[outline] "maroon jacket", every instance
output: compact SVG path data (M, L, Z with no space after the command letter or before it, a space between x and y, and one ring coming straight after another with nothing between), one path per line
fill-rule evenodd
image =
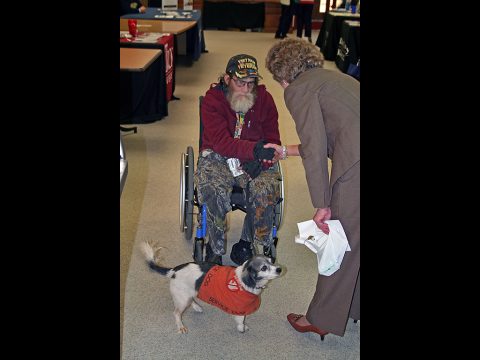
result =
M215 152L223 156L230 158L237 158L242 162L254 160L253 151L255 144L262 139L269 143L281 144L278 123L278 113L273 98L264 85L257 85L257 97L254 106L247 112L242 130L240 139L234 139L234 133L236 122L236 113L231 109L222 89L221 85L218 84L207 91L202 103L201 110L201 114L203 126L202 143L200 150L211 149Z

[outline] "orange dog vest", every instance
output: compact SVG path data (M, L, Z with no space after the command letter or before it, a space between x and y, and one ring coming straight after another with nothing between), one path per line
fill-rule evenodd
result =
M235 276L235 267L229 266L220 266L216 265L209 270L206 275L199 290L197 297L202 300L221 309L226 312L235 315L248 315L256 311L260 305L260 296L250 293L243 288Z

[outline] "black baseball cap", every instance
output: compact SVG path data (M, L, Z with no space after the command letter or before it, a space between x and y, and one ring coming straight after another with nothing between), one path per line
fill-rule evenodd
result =
M235 75L236 77L240 79L248 77L252 77L263 78L259 75L258 70L257 61L253 56L245 54L241 54L233 56L228 62L226 69L226 73L231 76Z

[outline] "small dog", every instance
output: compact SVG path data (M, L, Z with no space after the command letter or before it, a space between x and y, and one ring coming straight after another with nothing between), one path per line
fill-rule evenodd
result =
M178 333L187 333L187 328L182 322L181 316L190 304L196 312L203 312L202 308L197 302L196 297L232 315L235 321L237 330L242 333L248 330L245 320L246 316L256 311L260 305L260 294L270 280L279 277L282 271L282 267L273 265L270 259L264 256L255 256L238 267L217 265L212 263L202 262L198 263L192 262L179 265L173 268L168 268L157 265L155 261L155 251L149 243L143 242L142 248L150 268L162 275L170 278L170 290L174 304L174 316Z

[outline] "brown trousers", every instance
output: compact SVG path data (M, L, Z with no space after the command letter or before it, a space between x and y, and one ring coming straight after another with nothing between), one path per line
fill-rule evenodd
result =
M360 320L360 161L337 180L333 187L331 203L332 219L340 220L352 250L345 253L340 269L330 276L319 275L314 295L307 312L306 317L309 322L321 329L340 336L344 335L349 317L356 320Z

